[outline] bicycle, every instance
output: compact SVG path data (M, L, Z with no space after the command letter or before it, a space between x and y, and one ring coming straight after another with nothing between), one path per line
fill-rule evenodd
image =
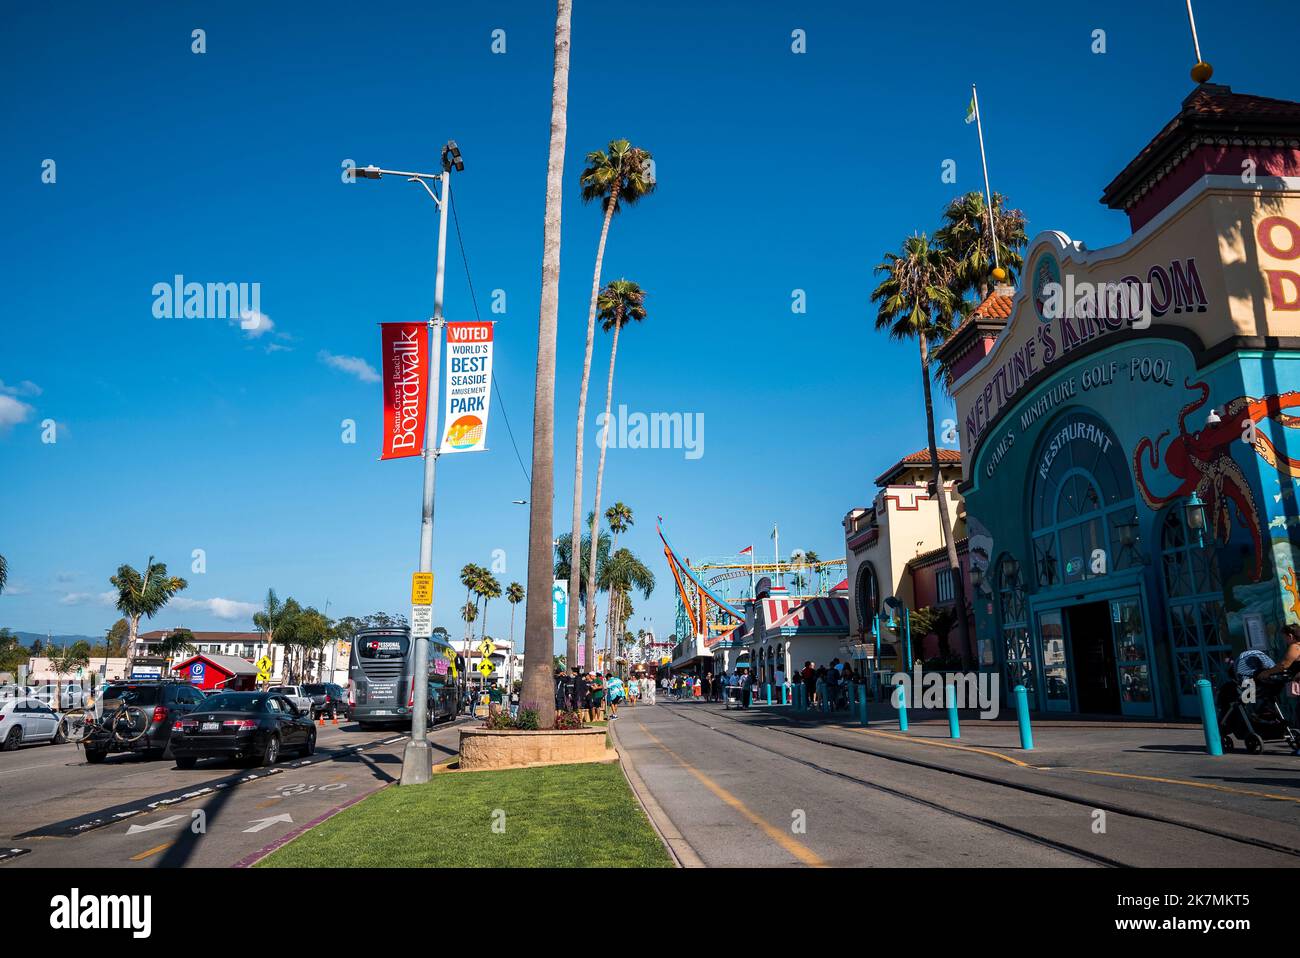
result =
M67 741L80 744L100 731L108 731L115 740L123 744L130 744L142 738L148 730L151 718L143 709L124 700L113 709L100 715L94 707L70 710L63 715L60 723L63 734Z

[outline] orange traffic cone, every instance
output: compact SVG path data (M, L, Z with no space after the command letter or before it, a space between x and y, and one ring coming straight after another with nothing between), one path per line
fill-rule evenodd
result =
M338 726L339 723L336 711L331 713L332 723L334 726Z
M318 723L320 727L325 727L325 721L323 711L318 718Z

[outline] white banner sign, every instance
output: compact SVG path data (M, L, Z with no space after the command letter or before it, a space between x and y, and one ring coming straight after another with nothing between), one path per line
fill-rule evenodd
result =
M482 451L486 448L486 431L491 395L493 324L489 322L446 323L446 342L447 352L444 415L444 429L439 453Z
M412 609L411 622L411 637L416 638L430 638L432 634L432 606L424 605L413 605Z

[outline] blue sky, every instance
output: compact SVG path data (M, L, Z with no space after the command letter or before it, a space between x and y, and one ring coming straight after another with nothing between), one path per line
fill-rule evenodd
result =
M117 565L157 556L192 584L153 625L240 630L268 586L339 615L403 609L418 555L419 461L379 462L380 386L326 363L321 354L378 361L378 322L425 319L432 303L436 209L416 187L394 180L343 185L342 162L434 170L442 142L455 137L467 164L453 185L480 309L497 322L496 374L525 463L529 457L554 11L544 2L414 6L399 13L371 5L277 2L9 4L0 49L6 83L0 101L8 147L0 156L4 329L0 345L0 549L11 569L0 625L35 631L102 633L116 616L101 598ZM1028 215L1031 233L1057 228L1095 248L1124 238L1127 220L1096 202L1102 188L1180 107L1193 57L1182 2L1005 4L992 24L984 6L935 0L924 9L841 3L687 3L602 7L575 0L566 174L557 417L556 530L568 530L576 391L600 210L581 205L576 184L584 153L623 135L655 153L659 191L613 224L604 278L629 277L648 289L648 322L622 336L614 397L632 410L704 414L704 456L688 460L681 450L610 450L603 499L632 505L638 523L624 541L652 565L660 586L631 623L672 632L673 590L653 529L656 513L688 556L772 547L767 533L779 522L782 548L843 555L841 516L873 497L873 476L926 441L915 351L872 332L871 267L915 229L932 231L947 198L981 186L976 130L962 123L971 81L979 84L992 183ZM436 620L458 632L459 567L504 552L504 581L526 579L527 487L496 404L486 453L440 460L435 538ZM1201 3L1196 7L1203 49L1221 81L1239 91L1300 99L1290 33L1267 25L1288 17L1285 3ZM151 289L179 274L198 282L260 282L260 308L273 325L256 336L221 320L155 319ZM454 236L448 257L447 317L474 318ZM602 405L609 339L599 336L590 405ZM501 601L489 613L489 632L505 634L510 613ZM506 313L486 313L493 289L505 291ZM957 185L940 182L943 160L957 161ZM59 423L57 443L40 442L45 419ZM207 53L191 53L193 29L206 30ZM791 314L793 290L806 291L807 314ZM791 52L793 29L806 30L807 53ZM190 572L192 550L206 551L206 573ZM1093 30L1106 30L1106 54L1091 53ZM357 422L356 444L339 439L345 418ZM56 183L41 183L43 160L56 161ZM496 28L506 30L506 54L491 53Z

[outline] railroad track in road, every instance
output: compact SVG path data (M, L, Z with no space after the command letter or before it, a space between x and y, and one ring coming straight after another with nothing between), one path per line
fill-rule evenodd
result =
M1137 809L1067 795L1026 783L1010 782L993 776L856 745L831 741L803 733L799 730L775 725L754 726L719 712L711 712L709 718L719 718L738 726L771 730L813 743L949 775L1016 792L1125 818L1142 820L1300 859L1300 848L1238 834ZM823 766L812 760L792 755L701 720L678 708L668 708L669 714L750 746L831 776L937 811L1000 831L1104 867L1127 868L1131 865L1087 849L980 815L956 810L920 795Z

